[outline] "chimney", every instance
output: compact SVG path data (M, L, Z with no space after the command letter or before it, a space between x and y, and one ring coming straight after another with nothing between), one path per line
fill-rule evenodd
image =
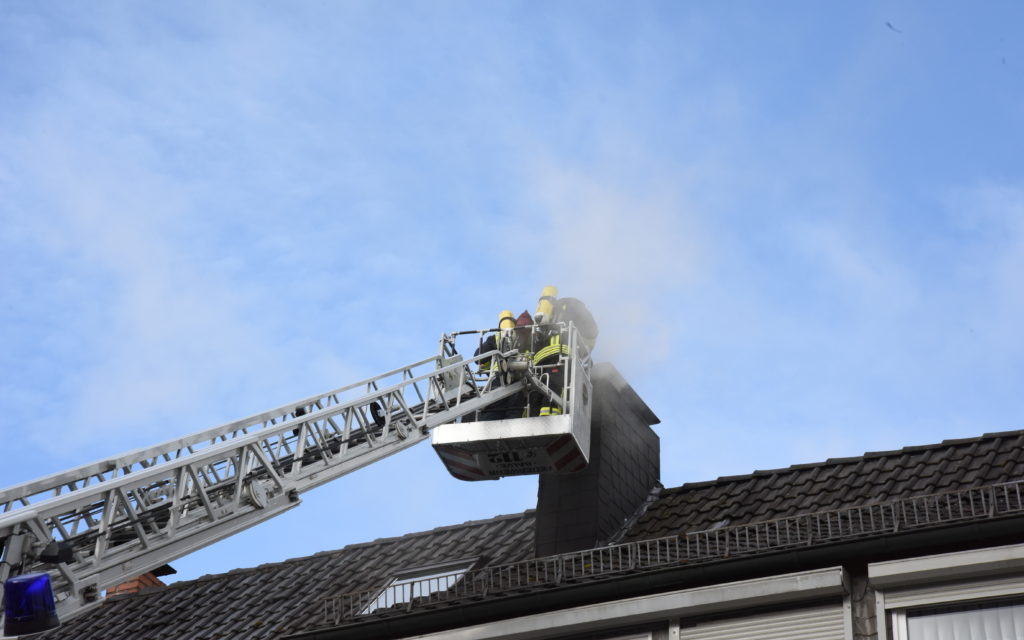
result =
M177 573L171 566L166 564L157 568L152 571L141 575L111 588L107 589L105 597L110 598L116 596L123 596L165 588L165 583L158 578L160 577Z
M138 593L144 590L148 590L165 587L165 584L151 572L136 577L128 581L111 588L106 591L107 598Z
M660 439L650 427L660 421L611 363L599 363L592 370L593 394L590 459L587 468L575 474L540 474L535 529L535 555L539 557L602 546L621 529L625 521L634 515L660 481Z

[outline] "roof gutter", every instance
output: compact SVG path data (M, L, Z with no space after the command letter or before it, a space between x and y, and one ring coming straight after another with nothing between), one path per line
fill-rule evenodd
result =
M593 604L561 610L506 619L497 624L488 623L418 636L414 640L535 640L556 634L560 637L570 634L590 633L615 627L644 625L664 620L668 617L691 617L738 609L749 610L811 600L836 602L850 590L842 567L824 569L667 592Z
M1019 540L1024 521L1024 515L931 529L897 532L889 535L724 560L697 565L683 565L586 583L550 588L529 593L476 602L453 604L426 611L416 611L330 628L285 635L286 640L392 640L534 614L674 590L698 587L837 565L852 561L859 563L891 559L930 552L983 546L1011 539Z

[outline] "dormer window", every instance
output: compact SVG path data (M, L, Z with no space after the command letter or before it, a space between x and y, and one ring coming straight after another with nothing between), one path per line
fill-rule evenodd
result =
M431 594L448 591L458 583L466 572L476 563L476 559L432 565L399 572L393 577L375 599L368 604L360 613L362 615L369 614L379 609L387 609Z

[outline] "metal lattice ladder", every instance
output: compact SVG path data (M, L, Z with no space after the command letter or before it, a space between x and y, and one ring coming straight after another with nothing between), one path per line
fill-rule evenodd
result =
M432 428L457 419L518 392L525 382L494 388L476 368L480 361L501 355L494 351L465 359L454 353L453 340L445 336L440 354L363 381L216 427L0 491L0 582L11 576L41 571L50 572L60 617L65 618L100 600L101 591L298 506L299 494L423 441ZM58 563L39 560L41 550L58 544L72 560Z

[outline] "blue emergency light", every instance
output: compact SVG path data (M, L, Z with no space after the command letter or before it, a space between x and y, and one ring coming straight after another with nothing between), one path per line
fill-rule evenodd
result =
M19 575L4 582L4 603L5 609L4 636L16 636L41 632L58 627L60 623L56 611L54 597L48 572Z

